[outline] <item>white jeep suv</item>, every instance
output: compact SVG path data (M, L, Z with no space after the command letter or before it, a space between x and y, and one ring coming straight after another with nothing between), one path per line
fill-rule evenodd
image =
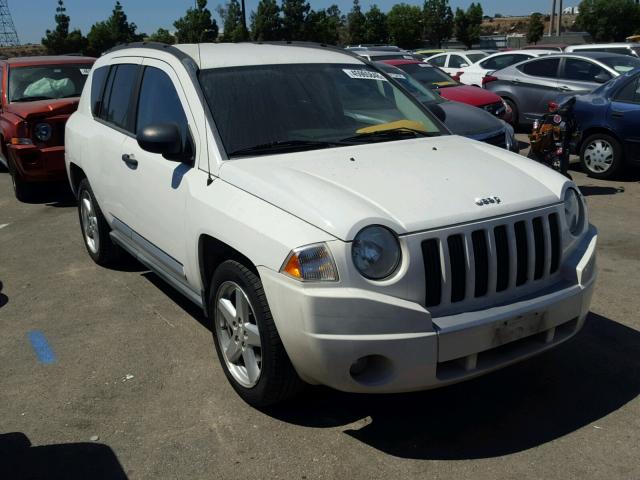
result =
M250 405L265 405L286 399L306 382L352 392L398 392L432 388L475 377L556 346L580 330L587 314L595 280L596 229L588 223L584 199L573 183L545 166L499 148L453 135L395 80L353 54L324 47L258 44L138 45L115 49L96 61L76 112L66 126L66 164L71 185L78 197L81 229L89 255L102 266L114 262L124 249L203 309L211 322L220 363L233 387Z

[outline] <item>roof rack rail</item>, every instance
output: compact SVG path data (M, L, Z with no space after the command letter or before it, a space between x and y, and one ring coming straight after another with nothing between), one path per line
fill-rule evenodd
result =
M141 42L135 42L118 45L104 52L103 55L117 51L132 48L144 48L167 52L182 60L187 58L192 59L189 55L174 46L160 42L146 41Z

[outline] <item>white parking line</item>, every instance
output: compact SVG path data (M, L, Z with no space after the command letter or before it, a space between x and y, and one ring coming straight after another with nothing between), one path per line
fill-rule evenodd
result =
M9 225L10 224L0 224L0 229L1 229Z

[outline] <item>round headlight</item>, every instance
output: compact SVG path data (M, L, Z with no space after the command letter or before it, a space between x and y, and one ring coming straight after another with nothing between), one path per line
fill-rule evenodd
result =
M574 188L568 188L565 194L564 201L564 207L566 220L569 231L573 236L577 236L582 230L584 222L584 209L578 193Z
M394 233L385 227L379 226L369 226L360 231L356 236L353 242L352 249L352 258L355 266L360 273L366 278L376 280L380 280L388 277L394 273L400 264L401 256L401 251L398 239Z
M42 122L44 123L39 123L35 125L34 130L34 134L37 139L43 142L46 142L50 140L52 135L52 128L50 124Z

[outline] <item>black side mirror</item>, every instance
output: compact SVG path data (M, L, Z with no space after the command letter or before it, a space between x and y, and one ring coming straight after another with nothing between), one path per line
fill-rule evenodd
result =
M602 84L608 82L606 81L610 80L610 76L605 73L601 72L594 77L594 80L598 83Z
M155 124L144 127L137 134L137 142L142 149L149 152L163 155L166 159L174 161L185 161L188 155L184 147L184 143L179 128L174 124Z
M426 106L430 112L434 114L440 121L444 123L446 120L446 114L444 110L438 104L434 103L428 103L430 104L426 104Z

